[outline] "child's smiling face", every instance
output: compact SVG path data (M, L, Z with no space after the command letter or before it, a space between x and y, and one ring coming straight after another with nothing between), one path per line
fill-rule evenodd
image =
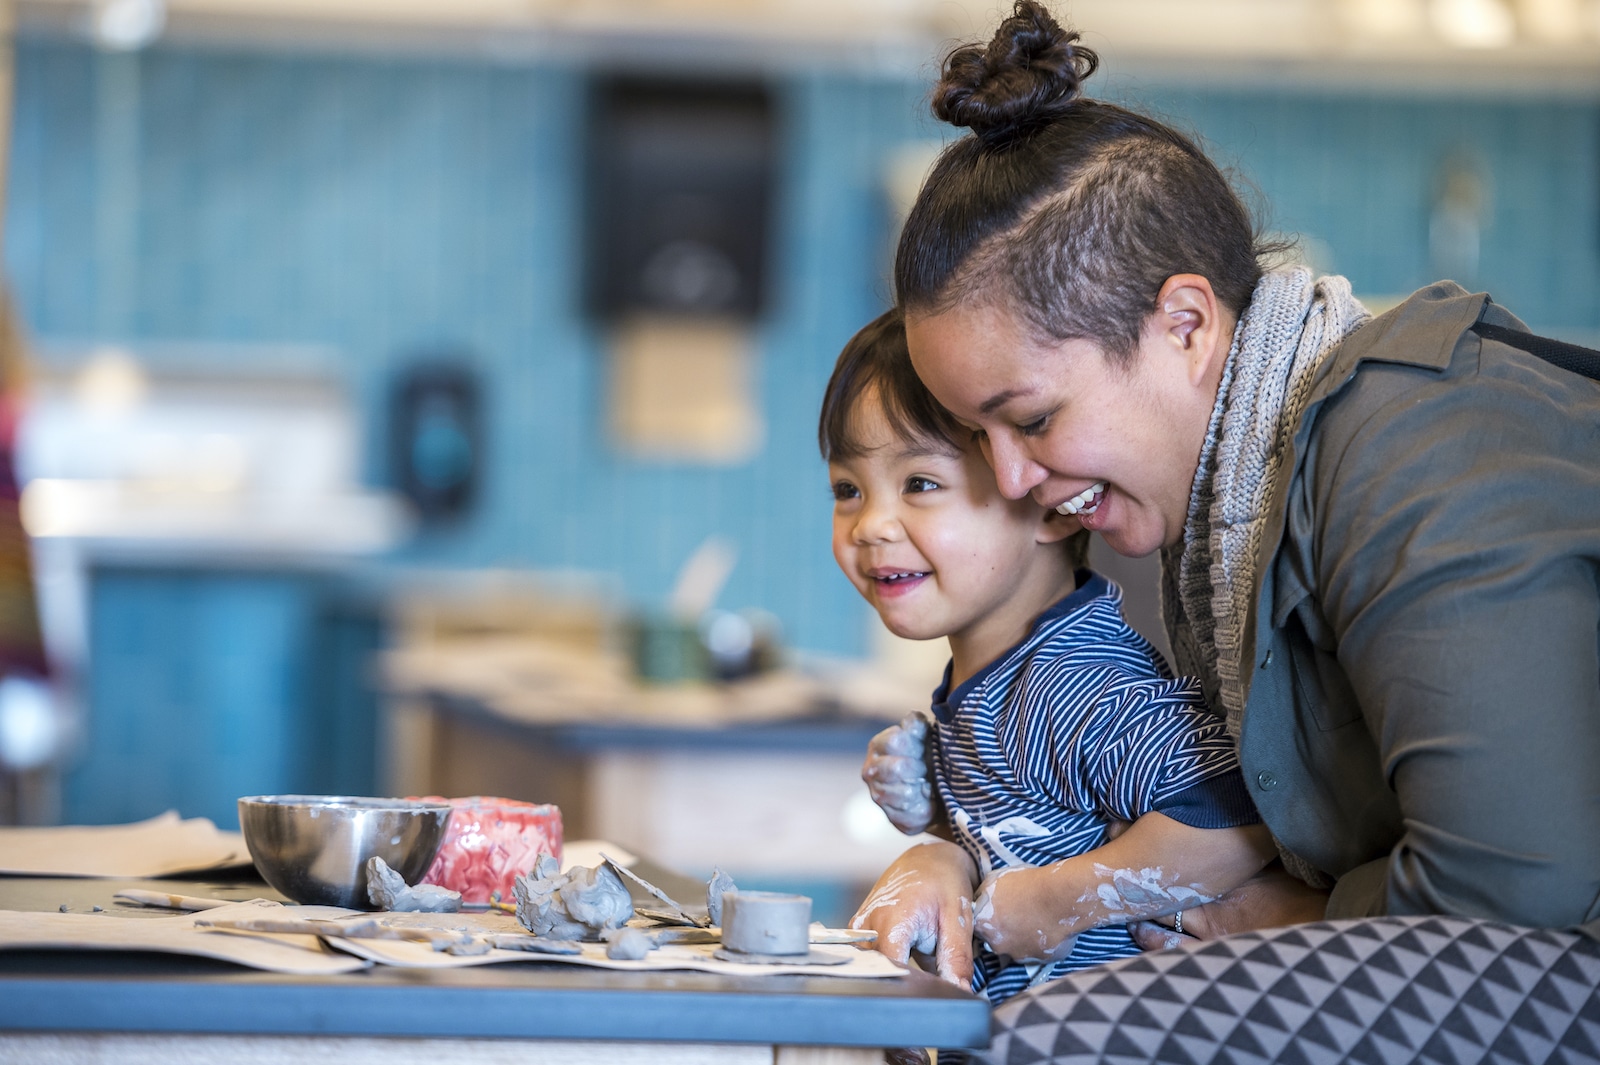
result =
M839 565L893 633L912 640L950 636L953 641L975 641L974 652L996 656L1024 635L1039 611L1039 592L1066 568L1058 541L1077 529L1077 520L1050 514L1029 497L1009 501L1001 495L991 470L976 446L959 451L946 445L909 441L892 432L874 388L862 395L850 417L857 453L836 458L828 466L834 495L833 552Z

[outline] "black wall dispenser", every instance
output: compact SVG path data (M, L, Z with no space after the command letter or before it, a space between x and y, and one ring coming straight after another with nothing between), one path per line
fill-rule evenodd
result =
M394 386L391 414L391 459L396 486L415 508L425 526L457 521L469 513L479 493L482 470L482 435L478 376L463 360L441 358L416 363L401 372Z
M706 82L627 76L600 77L594 84L589 130L587 305L591 313L610 321L638 314L753 320L763 309L775 146L773 109L768 88L756 81Z

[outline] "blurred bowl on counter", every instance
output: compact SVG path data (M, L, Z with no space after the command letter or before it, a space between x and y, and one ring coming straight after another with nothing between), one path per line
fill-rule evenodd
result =
M417 883L433 862L445 838L453 809L447 802L371 797L300 795L262 795L238 799L240 827L258 873L272 887L296 903L369 910L365 865L371 857L380 857L410 885Z
M698 629L713 678L720 680L736 680L762 673L778 667L781 657L781 626L776 616L766 611L748 609L740 611L711 610L702 615Z
M624 636L636 679L648 683L667 683L704 680L710 676L710 664L697 627L694 623L668 616L649 615L630 618L624 627Z
M688 681L734 681L776 668L781 661L781 628L773 614L756 610L731 611L715 609L706 611L693 622L673 616L647 615L633 617L626 625L625 636L636 678L647 683L666 683Z

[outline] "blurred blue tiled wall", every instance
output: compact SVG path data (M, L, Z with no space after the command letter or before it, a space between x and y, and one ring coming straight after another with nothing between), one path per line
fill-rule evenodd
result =
M1223 93L1178 95L1153 92L1143 96L1148 106L1202 133L1220 164L1231 165L1264 200L1263 221L1272 229L1314 237L1332 257L1320 266L1350 277L1358 294L1402 295L1435 279L1428 252L1429 219L1440 172L1447 159L1459 159L1486 178L1488 204L1478 277L1460 279L1475 290L1486 290L1533 326L1593 342L1600 325L1600 107L1592 101L1395 98L1383 96L1326 96Z
M728 470L625 461L606 445L602 345L578 311L584 76L578 68L157 48L141 56L103 58L75 42L35 39L21 44L5 261L30 329L38 338L143 341L269 341L331 345L368 422L368 479L384 481L384 404L393 371L417 353L448 346L468 349L486 377L488 465L482 508L463 528L413 544L401 560L432 565L565 566L616 571L637 603L659 603L683 558L709 533L737 541L742 557L722 603L774 610L798 646L845 652L860 650L866 619L828 554L829 505L814 443L815 406L837 350L854 328L886 304L888 214L882 191L885 151L939 133L924 115L922 82L821 70L778 78L785 141L774 259L774 308L761 330L760 388L769 439L757 459ZM1236 165L1269 202L1271 227L1310 234L1362 293L1399 293L1431 280L1426 241L1432 189L1442 159L1462 153L1480 163L1493 188L1480 283L1537 327L1581 337L1600 329L1600 107L1555 99L1503 102L1154 90L1141 99L1204 135L1222 162ZM131 227L97 225L97 202L131 196ZM107 121L130 83L139 87L135 127Z

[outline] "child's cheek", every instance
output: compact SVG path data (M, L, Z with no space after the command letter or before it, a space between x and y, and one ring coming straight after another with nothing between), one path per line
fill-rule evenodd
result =
M858 593L871 604L872 598L870 591L870 581L859 572L859 560L855 546L847 534L843 537L836 536L833 543L833 553L836 563Z
M955 565L965 568L983 556L982 529L974 524L949 520L937 523L928 523L919 536L917 545L928 562L937 570L945 570ZM945 573L947 580L950 574Z
M854 581L856 576L854 564L854 550L849 538L848 530L842 529L838 520L835 520L831 546L833 556L837 564L844 573Z

